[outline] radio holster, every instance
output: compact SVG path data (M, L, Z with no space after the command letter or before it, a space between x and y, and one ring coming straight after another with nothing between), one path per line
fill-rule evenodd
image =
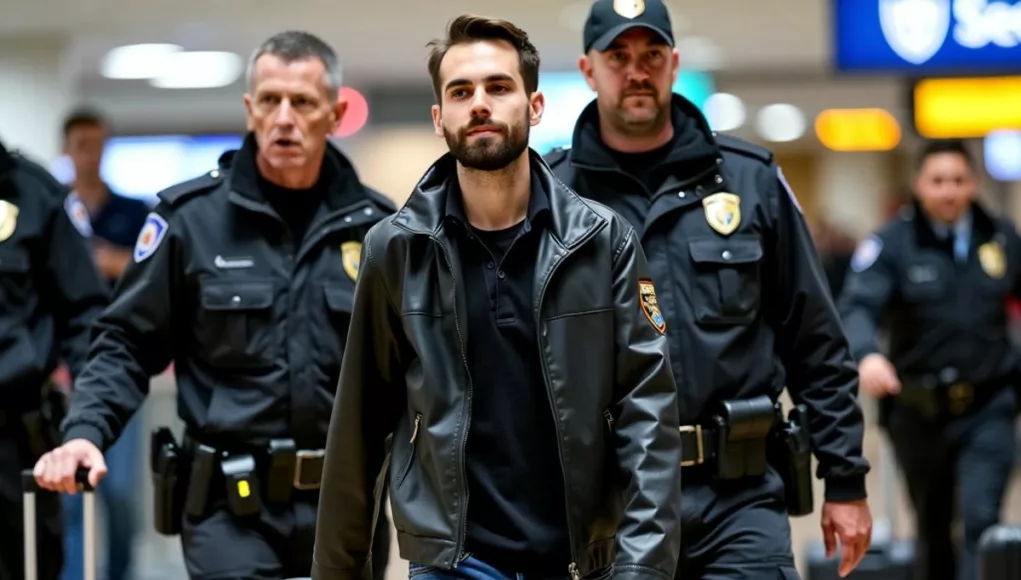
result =
M715 468L716 479L731 480L752 476L761 476L765 474L767 466L767 437L774 425L775 417L773 401L768 395L748 399L724 401L718 414L713 416L712 420L718 433Z

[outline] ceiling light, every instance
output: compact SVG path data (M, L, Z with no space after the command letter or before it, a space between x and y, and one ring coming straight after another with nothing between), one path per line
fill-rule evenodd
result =
M806 119L798 108L790 104L773 104L763 108L758 112L756 127L761 137L772 142L787 142L796 140L804 134L806 129Z
M742 126L746 119L746 112L745 107L741 99L734 95L726 93L716 93L707 98L704 105L704 110L709 123L713 130L720 131L732 131Z
M984 140L984 157L986 169L994 179L1005 182L1021 180L1021 131L1007 130L1000 130L989 133Z
M190 89L223 87L231 84L238 79L243 71L243 60L238 54L228 52L197 51L193 52L181 52L169 55L162 62L162 70L149 82L153 87L168 89Z
M815 120L815 132L821 143L830 150L845 152L858 151L890 151L898 145L901 139L901 129L895 117L886 110L879 108L864 108L860 109L828 109L821 112Z
M163 60L170 55L181 52L183 47L173 44L148 43L122 46L110 50L103 58L100 65L101 76L112 79L148 79L154 77L161 69Z

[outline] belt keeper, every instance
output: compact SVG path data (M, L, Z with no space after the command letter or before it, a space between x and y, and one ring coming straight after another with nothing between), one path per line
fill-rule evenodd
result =
M293 482L298 464L295 440L289 439L274 439L269 442L269 460L268 477L266 494L269 501L285 503L290 502L293 492Z

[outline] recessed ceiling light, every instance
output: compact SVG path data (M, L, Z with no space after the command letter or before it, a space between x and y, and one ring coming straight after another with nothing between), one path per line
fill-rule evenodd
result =
M734 95L726 93L715 93L707 98L703 108L710 126L717 131L732 131L742 126L746 119L746 109L741 99Z
M163 59L170 55L181 52L184 48L176 44L153 43L120 46L111 50L103 57L100 66L100 72L104 77L112 79L149 79L156 75L161 69Z
M769 105L761 109L757 117L757 129L761 137L772 142L787 142L799 139L806 132L807 124L804 114L794 105L781 103Z
M197 51L193 52L182 52L170 55L161 62L162 70L149 81L152 86L167 89L183 89L216 88L230 85L240 77L244 64L243 59L235 53L210 51Z

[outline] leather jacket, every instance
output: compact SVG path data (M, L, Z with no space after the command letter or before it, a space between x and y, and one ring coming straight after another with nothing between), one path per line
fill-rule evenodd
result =
M360 578L368 553L383 484L387 485L402 558L421 565L450 569L465 558L465 519L468 499L464 460L473 386L485 378L469 376L466 352L466 306L457 249L444 220L449 179L456 179L455 161L447 154L429 169L403 208L371 229L365 241L350 330L326 449L312 579ZM532 169L548 196L552 219L542 236L536 258L534 300L541 360L557 429L564 478L572 562L565 574L576 579L612 565L614 579L673 579L680 546L680 440L676 393L663 326L639 288L650 289L646 259L630 225L604 206L584 200L556 179L542 158L530 150ZM388 469L378 478L386 459L385 440L393 433Z

